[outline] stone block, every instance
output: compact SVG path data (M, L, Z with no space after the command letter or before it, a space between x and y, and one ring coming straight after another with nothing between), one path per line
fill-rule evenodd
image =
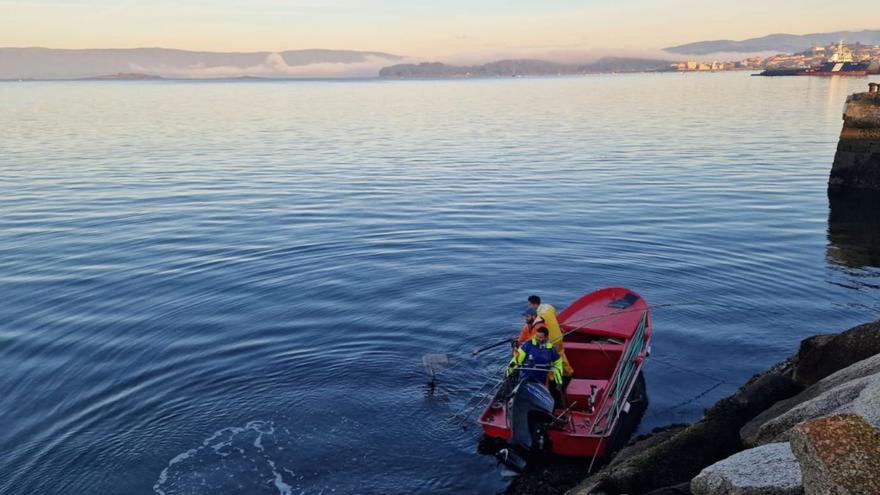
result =
M858 414L871 423L880 425L880 354L858 362L827 377L792 398L778 402L746 424L739 432L744 445L753 446L773 442L786 441L792 428L803 421L835 414Z
M821 335L808 338L801 342L800 348L795 360L794 378L800 385L809 386L830 375L857 362L880 353L880 320L854 327L842 333L834 335ZM866 203L866 207L876 206L874 203Z
M774 443L740 452L706 468L691 481L691 490L694 495L798 495L803 493L801 482L801 469L788 443Z
M818 419L802 423L793 429L790 436L792 449L800 465L805 495L865 495L880 494L880 432L858 416L843 415Z

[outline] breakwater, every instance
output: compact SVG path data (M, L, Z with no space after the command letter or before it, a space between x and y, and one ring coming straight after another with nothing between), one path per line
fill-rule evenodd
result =
M847 99L843 115L844 122L829 180L829 194L838 195L861 191L880 191L880 84L870 83L868 92L851 94Z

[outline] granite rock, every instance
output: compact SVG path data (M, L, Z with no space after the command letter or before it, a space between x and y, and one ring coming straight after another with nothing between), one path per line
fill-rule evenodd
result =
M844 415L830 417L809 421L799 425L792 430L791 437L792 449L801 467L804 491L806 495L857 495L880 494L880 432L858 416Z
M720 401L707 411L701 420L683 429L679 428L655 438L644 439L623 449L611 463L570 491L568 495L580 495L605 493L638 495L687 482L699 473L702 468L726 458L742 449L738 431L747 421L780 400L794 395L802 389L792 379L792 363L784 362L763 373L754 377L731 396Z
M757 435L761 426L807 400L814 398L839 385L880 372L880 363L869 362L844 370L855 363L880 353L880 321L859 326L837 335L823 335L804 340L796 356L753 378L733 395L720 401L707 411L701 420L689 426L670 429L626 447L604 468L585 479L567 494L572 495L600 494L609 495L629 494L636 495L671 489L681 489L683 483L688 482L707 466L731 456L742 449L746 441L746 423L752 424L752 435ZM880 411L880 407L871 406L877 397L870 391L849 403L860 414L870 415L869 410ZM812 389L809 394L797 396L824 378L830 378L825 384ZM791 425L787 424L779 427L784 434Z
M754 446L772 442L786 441L791 428L803 421L829 415L849 413L860 415L871 424L880 426L880 353L854 364L820 381L794 397L779 402L750 421L739 432L744 445Z
M691 490L694 495L798 495L803 493L801 482L801 472L800 467L788 443L773 443L740 452L706 468L691 481Z
M802 340L797 356L793 359L795 363L793 379L800 384L807 387L832 374L857 362L880 353L880 320L870 323L860 325L836 335L819 335Z

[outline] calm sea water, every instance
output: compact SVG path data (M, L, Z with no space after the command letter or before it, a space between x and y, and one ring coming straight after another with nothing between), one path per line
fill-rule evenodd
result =
M880 315L880 231L876 210L829 205L825 190L846 94L867 87L863 79L757 78L739 74L647 75L477 81L180 83L5 83L0 90L0 494L493 493L505 485L494 460L476 454L477 428L450 420L507 354L503 349L469 361L470 350L515 333L526 295L536 293L560 307L602 286L630 286L660 308L654 311L654 357L645 367L651 403L641 429L699 418L701 411L752 375L792 353L804 336L842 330ZM454 357L434 396L428 393L421 355L441 352ZM718 379L726 382L696 399Z

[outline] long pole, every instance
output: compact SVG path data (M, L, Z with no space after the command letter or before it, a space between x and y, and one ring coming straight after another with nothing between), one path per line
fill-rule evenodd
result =
M476 356L481 353L485 351L499 347L503 345L512 343L512 338L507 338L503 340L483 347L476 350L472 352L471 356Z
M577 321L577 323L584 323L576 328L575 328L562 333L561 338L580 330L591 324L613 316L633 312L649 310L665 307L674 306L673 304L663 304L661 305L647 306L643 308L628 309L616 311L611 313L590 318L586 320ZM502 345L511 343L511 338L506 338L506 339L487 345L472 352L471 357L476 356L482 352L502 346ZM560 339L556 339L549 342L554 343Z

